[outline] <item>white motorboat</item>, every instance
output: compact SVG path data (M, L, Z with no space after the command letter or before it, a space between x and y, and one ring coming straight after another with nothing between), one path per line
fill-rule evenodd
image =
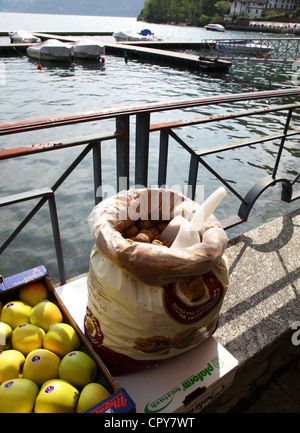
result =
M231 52L236 54L258 57L262 57L266 55L270 54L271 50L268 46L264 45L261 41L257 40L258 41L248 40L240 40L236 41L232 40L230 41L225 41L219 42L219 49L222 54L227 55Z
M85 59L93 59L98 60L101 56L105 54L105 46L97 42L92 39L85 38L77 41L71 44L71 52L73 57L74 55L74 58Z
M8 34L11 41L11 43L37 43L41 42L41 39L35 36L31 33L26 31L20 30L16 31L10 32Z
M28 57L35 59L41 60L58 61L65 61L71 59L72 55L72 49L70 45L55 39L49 39L39 44L30 46L26 49Z
M224 32L225 30L224 26L223 26L219 24L209 24L205 26L204 26L206 30L216 31L220 32Z
M163 39L160 37L156 36L148 29L143 29L140 33L133 31L122 31L113 33L114 38L118 41L124 42L125 41L160 41Z

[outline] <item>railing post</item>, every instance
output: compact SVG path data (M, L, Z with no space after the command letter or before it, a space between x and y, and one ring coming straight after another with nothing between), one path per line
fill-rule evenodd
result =
M167 129L163 129L160 133L160 142L159 157L158 178L158 183L159 187L166 185L167 171L168 154L169 136L169 130Z
M149 145L149 136L150 116L150 112L140 113L136 115L136 144L135 167L135 185L147 187L148 173L148 167Z
M65 284L66 282L66 278L64 262L63 255L61 240L59 226L58 221L57 210L56 206L54 192L49 198L48 200L51 220L53 233L57 259L60 278L61 284Z
M116 129L118 133L118 136L116 140L116 160L117 168L117 191L125 189L129 189L129 138L130 124L128 115L124 115L116 117Z
M190 163L189 173L188 184L188 190L187 195L190 199L194 200L195 196L197 177L198 171L198 158L191 154Z
M96 205L101 201L101 197L100 197L98 192L98 188L102 186L102 178L101 157L101 141L97 141L94 146L93 149L93 161L94 181L94 187L95 201L95 205Z

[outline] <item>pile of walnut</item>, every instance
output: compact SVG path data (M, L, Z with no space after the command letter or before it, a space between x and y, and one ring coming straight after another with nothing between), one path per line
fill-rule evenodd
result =
M122 232L122 236L128 241L132 243L136 241L137 242L150 243L155 245L159 245L169 247L171 246L171 243L166 240L159 240L160 235L167 225L168 225L169 221L161 221L141 220L137 220L129 227Z

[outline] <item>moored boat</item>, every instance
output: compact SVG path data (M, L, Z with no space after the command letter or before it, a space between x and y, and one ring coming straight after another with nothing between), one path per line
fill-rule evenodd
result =
M235 54L248 55L259 57L263 57L271 52L270 48L266 45L265 45L259 40L256 41L252 40L240 40L236 41L233 40L229 41L221 41L218 46L221 53L227 56L230 52L234 52Z
M105 46L91 39L85 38L77 41L71 44L71 52L73 57L74 55L74 58L85 59L98 60L101 56L105 54Z
M219 24L209 24L205 26L204 26L206 30L216 31L220 32L224 32L225 30L224 26L223 26Z
M118 41L124 42L125 41L159 41L163 39L159 37L154 35L149 29L143 29L140 33L133 31L122 31L113 33L114 38Z
M26 31L20 30L16 30L18 31L13 31L8 33L11 43L37 43L41 42L41 39L35 36L31 33Z
M29 46L26 50L28 57L35 59L41 60L58 61L65 61L71 59L72 55L72 49L70 45L55 39L49 39L39 44Z

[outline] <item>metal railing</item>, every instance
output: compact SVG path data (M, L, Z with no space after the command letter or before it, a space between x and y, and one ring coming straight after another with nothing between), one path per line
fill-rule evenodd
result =
M238 39L226 39L211 41L207 41L207 44L202 46L201 51L201 55L206 56L225 58L255 59L259 59L275 61L294 61L300 58L300 38L295 37L295 38L288 37L286 38L260 38Z
M91 112L21 121L0 125L0 136L5 136L43 129L94 121L103 121L107 119L115 119L115 131L99 134L18 148L0 150L1 165L10 159L24 156L29 157L38 153L50 152L73 147L84 147L81 152L52 186L0 198L0 207L5 207L13 204L35 199L40 200L0 247L1 255L38 211L48 202L49 207L58 267L61 283L66 283L64 259L55 196L58 189L86 156L92 152L93 156L95 205L102 199L98 188L102 186L102 173L103 163L101 155L101 142L114 140L116 144L116 166L115 170L117 189L130 188L130 162L129 153L131 136L130 119L135 117L135 161L134 184L148 187L149 145L150 133L159 132L159 154L157 184L161 187L166 185L170 139L181 146L190 156L189 172L186 174L189 187L189 197L195 199L198 170L200 165L206 169L240 201L240 206L236 215L230 215L222 221L223 227L227 229L246 221L255 202L267 188L278 183L282 185L281 199L287 203L300 198L300 191L292 191L300 177L300 171L291 180L277 176L278 168L286 139L300 134L300 129L291 129L291 120L293 112L300 108L300 102L289 102L284 104L236 111L228 110L225 114L205 115L194 118L186 118L182 120L171 120L174 110L182 110L183 116L186 109L230 104L231 109L234 103L283 97L292 98L300 95L300 87L282 90L235 94L166 103L152 104ZM285 124L282 132L271 134L200 150L193 150L174 130L193 125L205 125L209 123L277 112L286 113ZM278 141L279 145L272 174L263 178L250 187L249 192L244 196L206 161L204 157L247 146L250 150L252 145ZM153 113L168 112L168 121L163 123L151 123L150 118Z

